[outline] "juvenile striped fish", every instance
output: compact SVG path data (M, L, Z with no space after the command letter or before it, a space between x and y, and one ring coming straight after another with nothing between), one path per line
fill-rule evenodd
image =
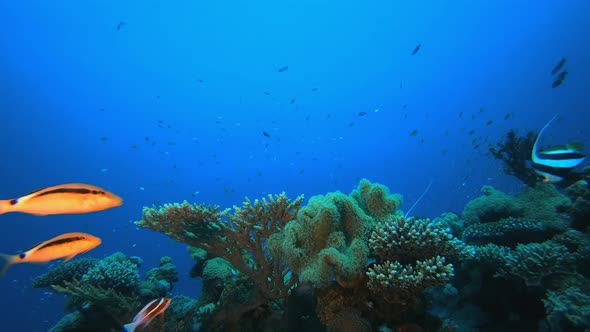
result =
M14 255L9 255L0 253L0 258L6 259L6 263L0 271L1 276L11 267L16 264L25 263L43 263L58 259L64 258L65 263L77 255L88 251L96 247L101 244L101 239L89 234L76 232L74 233L66 233L40 243L28 250L22 253Z
M122 199L118 196L97 186L79 183L69 183L45 188L34 191L19 198L4 200L0 200L0 214L12 212L18 212L31 214L40 216L56 214L79 214L99 211L108 209L122 205Z
M126 332L134 332L138 327L142 328L146 328L153 319L159 315L163 315L166 310L170 304L171 298L161 298L153 300L144 306L137 314L134 318L132 322L124 325L123 327Z

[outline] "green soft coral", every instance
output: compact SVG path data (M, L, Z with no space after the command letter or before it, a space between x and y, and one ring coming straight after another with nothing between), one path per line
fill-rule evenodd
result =
M300 281L309 283L320 288L326 286L335 278L346 287L363 273L368 260L369 249L367 243L370 232L377 220L395 214L397 206L401 203L401 197L390 194L385 187L363 180L351 195L346 195L340 192L335 192L312 197L307 205L299 210L296 220L289 222L282 231L274 234L269 238L268 247L271 254L283 260L294 272L299 274Z

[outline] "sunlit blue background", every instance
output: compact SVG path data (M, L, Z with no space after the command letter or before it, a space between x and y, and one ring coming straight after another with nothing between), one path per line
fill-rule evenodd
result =
M171 255L182 277L174 292L198 296L200 282L187 276L192 264L184 246L151 231L136 228L131 222L140 218L142 206L186 200L230 206L241 203L244 196L255 198L284 191L292 197L302 193L307 196L338 190L349 193L363 176L404 195L406 210L432 180L432 188L413 212L434 217L445 211L461 211L465 202L478 195L482 185L489 184L509 192L519 191L520 183L502 174L500 163L486 156L488 144L496 142L508 129L537 130L558 111L561 120L550 127L544 140L547 144L575 138L588 144L588 127L590 68L587 34L590 30L589 1L327 1L309 0L273 1L4 1L0 2L0 199L14 198L40 187L69 182L86 182L106 188L125 198L124 206L96 214L40 217L17 214L0 215L0 252L15 253L63 232L84 231L102 237L103 244L85 256L103 257L118 250L144 258L143 271L156 266L160 256ZM47 266L23 265L14 267L0 281L2 331L45 331L63 315L63 296L31 288L31 279L47 270ZM550 70L565 55L569 74L562 86L552 90ZM475 149L470 140L479 136L480 148ZM423 45L416 55L410 55L417 44Z

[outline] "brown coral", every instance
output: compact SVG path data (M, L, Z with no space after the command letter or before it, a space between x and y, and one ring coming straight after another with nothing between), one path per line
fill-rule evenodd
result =
M161 208L144 208L142 219L136 223L140 226L162 232L181 242L204 249L227 260L236 268L251 278L261 290L262 294L269 299L285 297L296 280L281 260L275 258L267 252L265 243L270 235L281 230L287 222L295 218L304 196L299 196L293 202L283 193L279 195L269 195L267 199L257 200L253 202L246 198L242 207L234 206L234 212L229 215L229 209L220 211L218 206L192 205L186 202L182 204L168 204Z

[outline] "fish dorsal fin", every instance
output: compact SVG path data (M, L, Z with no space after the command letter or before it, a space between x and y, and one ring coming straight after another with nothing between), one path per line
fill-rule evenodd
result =
M44 242L40 242L34 245L30 248L22 252L25 253L26 253L37 248L41 246Z
M558 113L553 116L553 117L540 131L537 136L534 143L533 148L531 152L531 159L534 163L536 159L537 161L537 153L538 143L545 129L556 119L559 114L560 113Z

